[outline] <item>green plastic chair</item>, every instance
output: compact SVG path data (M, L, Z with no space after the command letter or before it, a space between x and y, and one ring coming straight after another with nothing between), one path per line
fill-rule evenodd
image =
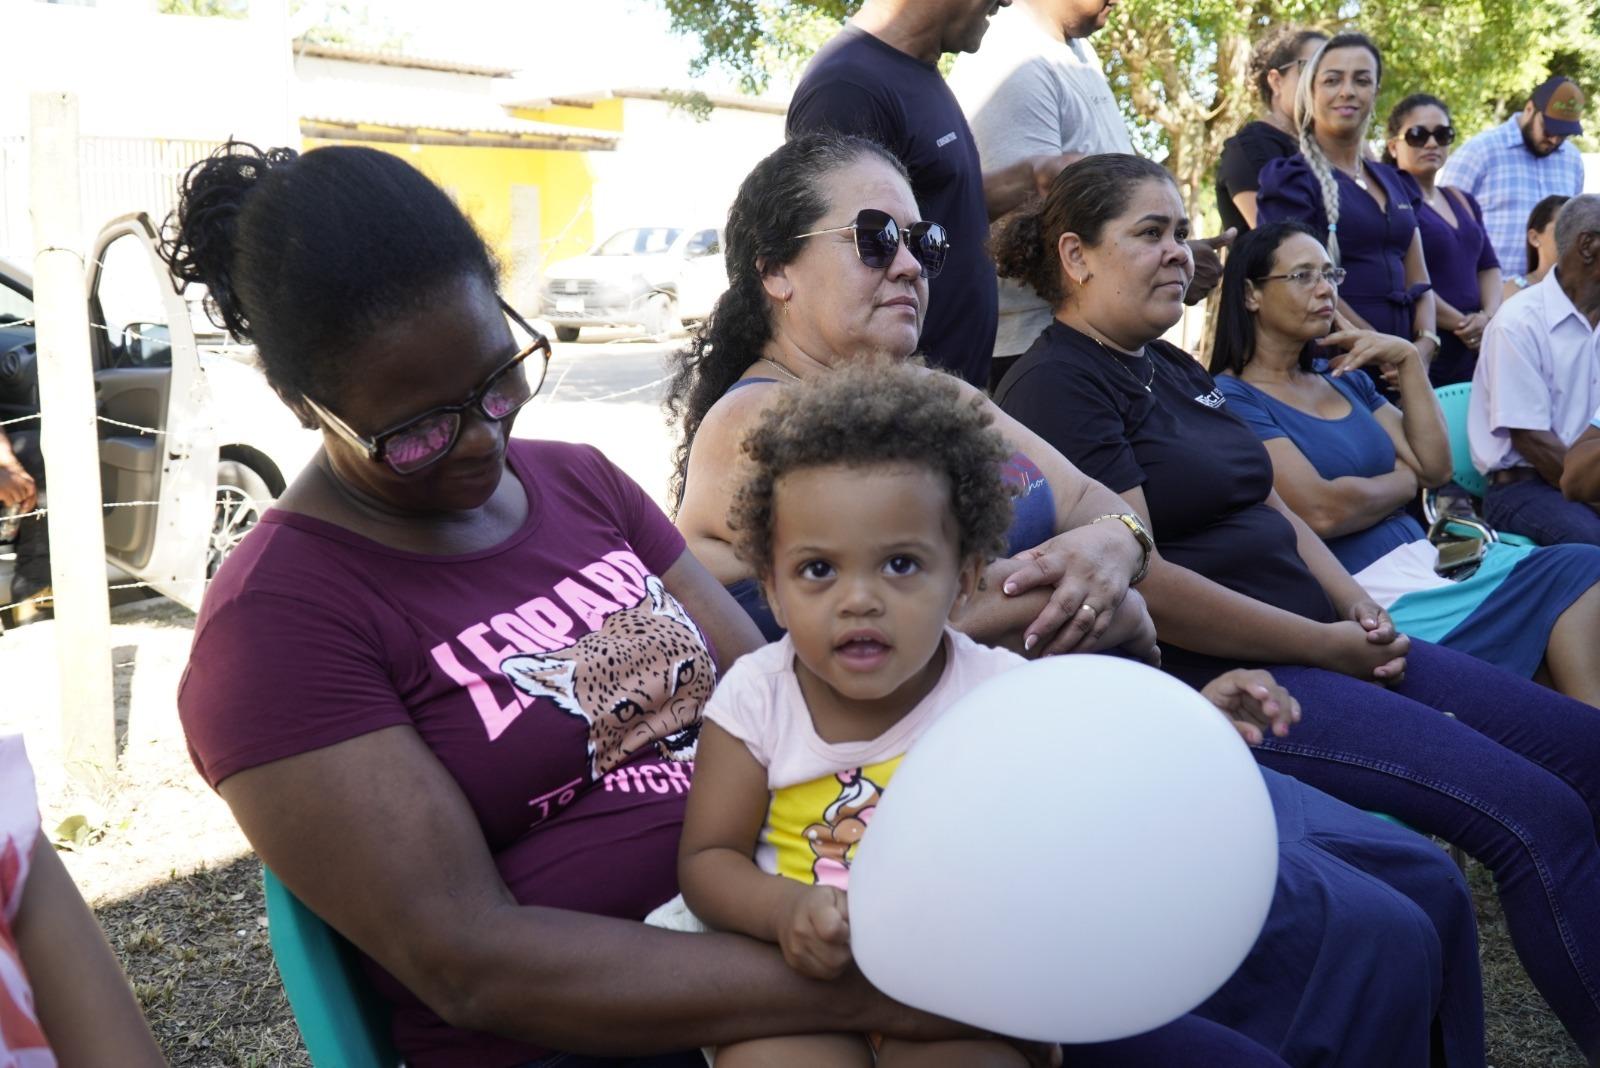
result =
M269 868L262 869L271 947L295 1019L315 1068L396 1068L403 1063L394 1049L389 1032L389 1010L369 984L353 947L290 892Z
M1486 487L1486 479L1473 465L1468 437L1468 413L1472 388L1470 381L1438 387L1435 393L1446 420L1452 463L1452 480L1481 501ZM1520 535L1489 530L1489 541L1501 541L1509 545L1534 545L1532 540ZM1423 510L1430 523L1438 522L1435 492L1424 491ZM1466 536L1476 536L1478 524L1469 524L1474 529L1459 531Z

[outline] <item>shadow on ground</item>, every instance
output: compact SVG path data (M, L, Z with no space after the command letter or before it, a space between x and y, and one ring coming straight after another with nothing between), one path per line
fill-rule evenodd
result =
M259 860L248 854L222 866L206 868L161 883L97 909L97 915L124 966L159 1044L173 1066L226 1066L230 1068L309 1067L310 1061L304 1050L273 961L267 933Z

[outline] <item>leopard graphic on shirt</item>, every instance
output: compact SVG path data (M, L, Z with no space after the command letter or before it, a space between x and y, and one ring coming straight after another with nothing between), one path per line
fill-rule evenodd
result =
M692 619L656 576L645 578L645 595L634 605L612 613L594 630L557 652L512 655L500 663L501 672L524 694L552 699L563 711L587 721L591 780L596 781L641 750L654 744L666 760L692 761L701 723L701 711L715 684L715 666Z

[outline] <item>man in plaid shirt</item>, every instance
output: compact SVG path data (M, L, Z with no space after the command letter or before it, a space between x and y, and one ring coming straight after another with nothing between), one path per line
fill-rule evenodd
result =
M1575 196L1583 191L1584 171L1581 156L1575 146L1565 143L1568 137L1582 133L1581 114L1585 97L1577 85L1564 76L1554 76L1538 87L1523 110L1502 124L1472 138L1451 156L1440 177L1439 184L1455 186L1473 195L1482 207L1486 230L1503 270L1510 276L1526 275L1526 229L1529 216L1537 202L1549 195Z

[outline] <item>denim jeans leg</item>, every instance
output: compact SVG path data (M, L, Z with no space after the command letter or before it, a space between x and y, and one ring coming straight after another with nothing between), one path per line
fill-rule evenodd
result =
M1539 479L1527 479L1522 481L1486 487L1484 498L1484 518L1497 530L1524 535L1543 545L1566 544L1585 544L1600 545L1600 515L1586 504L1566 500L1559 489Z
M1333 673L1302 667L1274 668L1275 675L1302 703L1303 721L1284 739L1270 739L1257 750L1258 760L1356 806L1388 813L1461 846L1493 871L1515 947L1536 986L1588 1057L1600 1056L1600 844L1596 838L1596 814L1600 812L1600 712L1461 654L1419 642L1413 643L1406 681L1394 691Z

